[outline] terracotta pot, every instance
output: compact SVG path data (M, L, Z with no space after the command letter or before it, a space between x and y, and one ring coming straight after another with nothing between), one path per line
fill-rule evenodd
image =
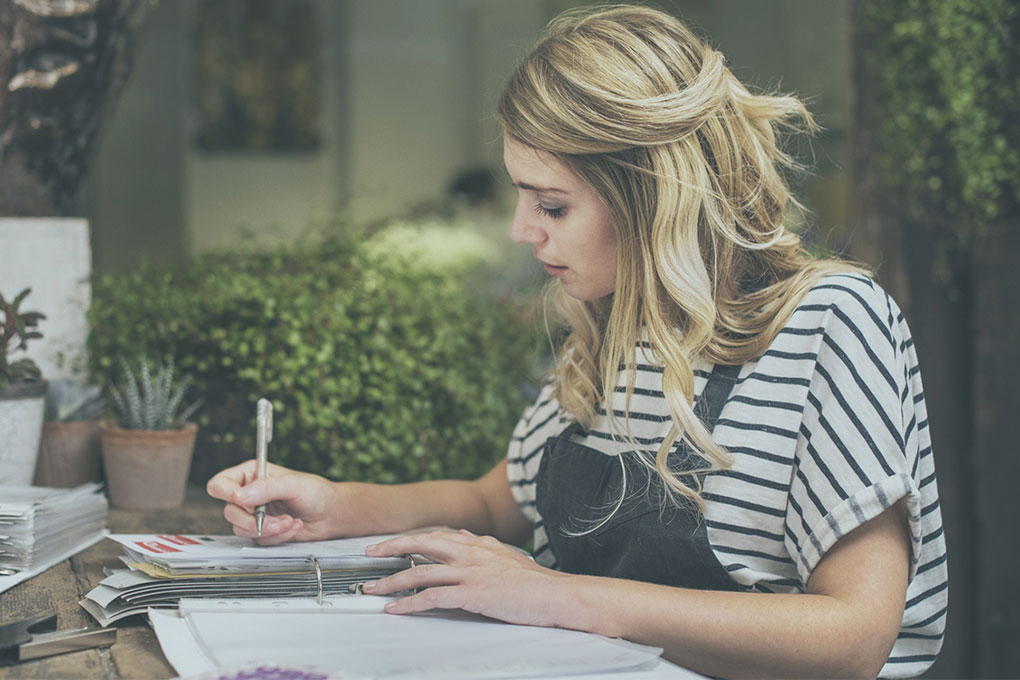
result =
M32 483L37 463L43 422L44 405L47 383L42 380L32 380L8 385L0 389L0 484L19 486L26 486Z
M134 510L168 509L180 506L184 500L188 475L198 427L195 423L186 423L181 430L127 430L106 421L100 421L102 452L109 501L115 507Z
M34 485L67 488L90 482L100 482L100 438L99 423L95 421L79 421L59 422L53 421L44 424Z

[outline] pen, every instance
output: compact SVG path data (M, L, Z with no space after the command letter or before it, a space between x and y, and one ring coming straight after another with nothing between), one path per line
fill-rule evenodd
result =
M272 440L273 417L272 403L268 400L263 398L258 400L257 405L256 461L257 468L255 477L260 480L267 477L267 456L268 442ZM257 535L261 537L265 513L265 504L260 504L255 509Z

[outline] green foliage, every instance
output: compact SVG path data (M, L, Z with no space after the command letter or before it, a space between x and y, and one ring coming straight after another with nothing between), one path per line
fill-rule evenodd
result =
M0 331L0 389L11 383L40 378L40 370L34 362L27 358L11 362L8 355L13 351L25 349L29 340L43 337L41 333L35 329L38 325L39 321L46 318L41 312L20 311L20 305L30 293L31 289L27 288L18 293L10 303L0 292L0 308L5 316Z
M135 369L121 357L119 361L121 372L119 382L108 384L108 390L119 427L133 430L164 430L181 429L186 421L198 408L200 400L182 408L183 397L193 380L189 375L175 382L174 378L175 364L171 357L151 368L146 358L142 355Z
M273 401L274 437L269 457L275 462L337 479L393 482L442 477L470 477L482 472L501 456L522 404L521 388L528 378L528 352L533 343L513 306L478 296L465 273L405 266L399 259L369 254L349 239L334 236L258 252L251 249L200 256L185 271L167 272L144 265L124 276L99 278L94 285L89 348L93 374L108 379L116 356L143 352L175 355L205 398L197 460L214 460L208 472L253 456L256 403L261 396Z
M874 87L876 140L880 153L881 182L892 200L907 210L912 218L948 225L952 246L965 249L992 221L1020 214L1020 8L1014 0L874 0L863 3L862 28L869 49L864 67Z

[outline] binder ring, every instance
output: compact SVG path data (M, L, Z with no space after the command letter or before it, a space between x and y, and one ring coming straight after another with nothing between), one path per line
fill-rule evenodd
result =
M318 559L314 556L310 556L309 558L312 562L315 570L316 586L317 591L316 596L316 603L321 606L323 603L323 592L322 571Z

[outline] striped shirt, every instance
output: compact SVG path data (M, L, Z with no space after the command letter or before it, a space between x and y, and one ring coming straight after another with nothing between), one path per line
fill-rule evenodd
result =
M808 293L764 355L742 366L736 383L720 415L712 437L735 458L732 468L707 474L702 494L709 542L720 563L736 582L752 592L805 593L808 579L821 558L838 539L904 498L912 544L910 578L901 630L881 677L916 677L932 664L942 644L947 608L946 552L923 389L910 330L893 299L872 280L857 274L827 275ZM562 432L571 419L555 400L549 383L519 421L509 446L507 471L511 489L522 511L534 524L535 559L549 567L556 567L535 502L535 479L547 439ZM634 441L655 452L673 423L662 390L662 365L652 349L641 343L628 427ZM580 443L612 456L634 447L615 440L603 411ZM699 396L713 367L708 361L695 362L695 394ZM625 380L622 375L612 404L618 417L625 412ZM617 417L617 432L623 430L623 418Z

